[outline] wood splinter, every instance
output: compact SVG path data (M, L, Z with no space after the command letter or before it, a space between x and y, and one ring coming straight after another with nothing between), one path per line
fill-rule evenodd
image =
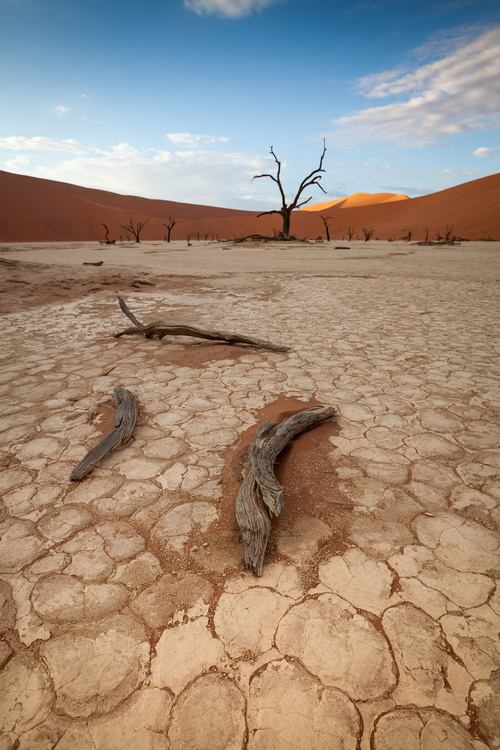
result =
M278 425L269 420L259 427L247 453L246 462L242 472L243 481L236 499L236 518L243 537L245 565L259 576L262 575L263 562L271 529L271 523L269 515L280 516L283 509L285 495L282 487L274 475L273 466L278 455L297 434L338 415L337 409L332 406L323 406L317 405L304 410L285 419Z
M114 388L113 399L116 410L115 426L97 445L93 447L73 470L70 476L71 481L79 481L89 474L102 459L127 442L131 436L136 424L138 413L137 405L133 394L121 386Z
M243 344L279 352L288 352L291 347L276 345L267 341L248 336L213 330L206 330L191 326L169 324L163 321L158 321L144 325L140 323L130 310L122 298L118 296L119 304L122 311L133 323L134 327L115 334L114 338L118 338L125 335L143 334L147 339L156 336L161 340L166 336L187 336L216 341L223 341L231 345L236 344Z

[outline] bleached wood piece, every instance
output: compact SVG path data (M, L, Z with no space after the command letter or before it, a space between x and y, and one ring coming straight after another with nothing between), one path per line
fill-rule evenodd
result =
M335 407L318 405L306 409L287 418L278 424L268 420L259 427L247 453L246 461L242 473L243 481L236 499L236 518L243 537L245 565L261 577L264 558L271 529L270 515L280 516L283 509L285 497L283 489L274 474L273 467L278 455L297 434L338 415Z
M79 481L92 472L96 465L106 456L128 441L132 434L137 420L138 410L133 393L118 385L114 390L113 399L116 409L115 427L97 445L92 448L73 470L70 476L71 481Z

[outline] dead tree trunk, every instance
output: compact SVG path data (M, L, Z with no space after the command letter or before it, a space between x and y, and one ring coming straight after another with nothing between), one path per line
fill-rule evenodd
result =
M276 424L268 420L259 427L248 451L245 465L242 473L243 481L236 500L236 518L243 537L245 565L261 577L264 557L271 528L270 515L281 516L285 497L283 489L273 473L273 466L278 455L297 434L321 423L337 415L336 407L327 407L318 405L298 413Z
M128 441L132 434L137 420L138 410L134 396L128 390L118 385L113 392L113 399L116 409L115 427L93 448L87 454L72 472L70 477L71 481L79 481L92 472L95 466L106 456Z
M112 244L116 244L116 240L111 240L109 236L109 230L107 226L103 222L102 225L104 227L105 231L105 238L104 242L100 242L100 244L107 244L105 245Z
M313 185L317 185L324 193L326 192L319 182L322 176L320 173L325 171L322 167L323 161L326 151L325 141L323 139L323 151L320 159L318 168L312 171L301 183L292 202L287 204L285 192L281 180L281 163L278 159L272 146L270 152L274 159L277 166L277 175L265 174L255 175L253 179L257 179L267 177L277 184L280 194L282 202L281 208L264 212L258 214L258 217L265 215L278 214L282 216L282 227L281 234L284 239L290 239L290 227L292 211L301 207L310 201L311 197L306 200L299 202L301 196L304 190Z
M324 224L326 232L326 238L329 243L330 239L329 225L332 217L328 216L325 216L321 215L321 218Z
M146 225L149 220L148 218L145 222L137 221L135 225L132 217L131 216L129 225L118 225L127 232L132 233L135 238L135 242L138 243L140 242L140 235L143 229Z
M170 216L168 222L163 224L167 229L167 240L166 238L167 243L170 243L171 233L171 232L177 221Z
M191 326L169 324L161 320L144 325L139 322L131 312L122 298L118 296L120 307L126 316L133 322L134 327L114 334L115 339L125 335L143 334L147 339L156 336L161 340L166 336L187 336L216 341L222 341L231 345L243 344L279 352L289 351L290 347L277 345L270 342L253 337L216 330L206 330Z

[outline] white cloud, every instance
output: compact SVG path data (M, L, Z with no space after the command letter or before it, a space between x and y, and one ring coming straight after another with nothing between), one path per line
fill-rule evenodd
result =
M398 70L377 74L360 79L360 88L366 96L376 98L403 97L384 106L372 107L334 121L354 140L386 140L409 145L428 145L443 137L497 127L500 113L500 26L478 36L441 59L405 73Z
M193 148L203 144L222 142L228 142L229 138L221 136L203 135L185 133L169 133L165 136L176 146Z
M19 155L19 156L5 161L5 166L10 170L21 170L26 167L30 165L30 158L25 155Z
M255 11L259 12L283 0L184 0L184 6L188 9L193 11L199 15L208 14L214 14L231 18L239 18L249 15Z
M497 155L500 151L500 149L496 148L479 147L472 152L473 156L481 158L493 157Z
M121 143L108 150L83 153L52 166L42 165L30 172L36 176L101 189L140 196L200 204L224 206L241 204L243 196L253 192L252 178L255 174L269 168L268 156L264 158L238 153L222 153L203 150L170 151L139 150L125 143Z
M21 136L11 136L9 137L0 138L0 148L12 150L17 150L54 151L58 151L75 154L82 154L92 152L100 152L97 148L88 144L84 144L72 139L57 139L41 136L29 138Z
M58 105L54 107L54 114L58 117L63 117L69 113L70 109L69 107L62 105Z

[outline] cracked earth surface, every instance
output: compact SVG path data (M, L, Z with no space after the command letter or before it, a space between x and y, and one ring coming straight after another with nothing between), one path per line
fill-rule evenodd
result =
M353 242L349 252L329 245L228 247L145 243L138 248L99 250L90 243L53 246L0 246L3 301L0 379L0 750L310 750L483 750L500 747L500 460L499 243L469 243L453 248ZM296 438L275 467L286 492L285 511L273 528L261 579L246 571L233 509L244 450L264 418L281 418L313 403L338 406L340 417ZM250 334L293 347L287 354L180 339L112 338L128 325L116 304L118 290L141 321L164 320ZM133 391L140 413L133 440L106 459L83 482L70 483L71 470L113 424L112 391L117 384ZM82 262L105 258L103 269L81 269ZM156 287L129 286L137 278L148 278Z

